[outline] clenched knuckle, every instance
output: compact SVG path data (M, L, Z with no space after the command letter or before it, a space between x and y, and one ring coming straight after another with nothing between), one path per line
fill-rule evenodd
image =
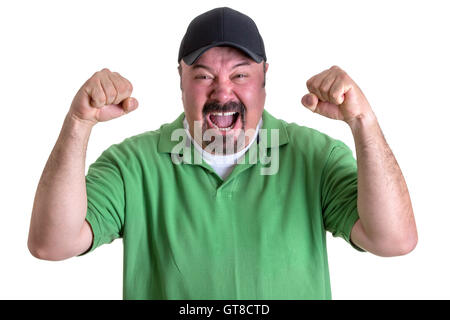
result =
M312 85L311 85L313 89L319 89L321 85L321 82L320 81L315 79L312 83Z
M125 89L123 84L120 82L115 82L114 85L116 88L118 93L122 93L126 90L123 89Z
M330 79L324 79L320 85L320 89L323 90L327 90L329 87L330 83Z
M336 70L340 70L340 67L336 65L334 65L329 69Z
M127 80L127 87L129 92L131 93L133 90L133 86L131 82Z
M127 94L129 91L129 87L126 83L122 82L120 82L117 86L119 92L123 94Z
M98 100L95 100L101 105L105 105L107 102L106 97L102 96L100 96Z
M92 78L91 78L87 80L84 85L84 88L89 91L92 91L95 86L95 84Z
M340 80L347 81L349 78L346 72L342 71L341 71L338 76L340 79Z
M110 99L115 97L116 95L116 90L112 88L107 90L106 89L106 93L108 97L109 99L110 97Z
M332 92L331 95L330 95L333 100L338 101L339 99L339 92L336 90Z
M93 100L99 104L103 105L104 104L106 103L106 99L105 95L100 93L99 91L98 93L94 94L92 98L92 100Z
M91 86L92 86L96 83L98 78L100 77L99 72L95 72L91 77L91 78L88 79L87 84Z

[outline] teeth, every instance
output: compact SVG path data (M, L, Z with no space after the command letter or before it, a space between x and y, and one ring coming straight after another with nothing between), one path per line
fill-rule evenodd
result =
M220 116L227 116L236 114L238 112L228 112L222 113L214 112L210 114L213 114L211 115Z
M225 113L217 112L212 112L211 115L218 116L227 116L234 115L239 112L223 112ZM217 129L221 131L227 131L231 130L234 124L234 123L230 126L226 128L221 128L219 127L211 121L212 125Z
M213 126L217 129L221 131L229 131L232 127L233 125L230 126L226 128L221 128L217 126L217 125L212 122L211 122Z
M219 128L220 131L229 131L232 127L231 125L230 127L224 128Z

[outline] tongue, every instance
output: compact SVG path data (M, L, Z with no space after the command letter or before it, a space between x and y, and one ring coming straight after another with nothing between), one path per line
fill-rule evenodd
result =
M216 115L211 115L210 118L212 122L220 128L225 128L230 127L233 123L233 115L222 116Z

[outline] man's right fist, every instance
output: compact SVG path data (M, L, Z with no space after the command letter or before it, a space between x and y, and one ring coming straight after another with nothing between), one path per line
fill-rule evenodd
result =
M105 68L100 71L95 73L80 89L74 98L69 113L79 120L91 122L95 124L99 122L107 121L121 116L134 110L138 107L138 101L134 98L130 97L133 89L131 83L117 72L112 72Z

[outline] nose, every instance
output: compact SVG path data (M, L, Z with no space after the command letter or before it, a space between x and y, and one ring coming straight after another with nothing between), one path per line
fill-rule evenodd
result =
M210 94L210 99L222 104L228 102L232 100L235 100L235 98L232 85L229 81L225 80L216 80L216 81L212 87L212 90Z

